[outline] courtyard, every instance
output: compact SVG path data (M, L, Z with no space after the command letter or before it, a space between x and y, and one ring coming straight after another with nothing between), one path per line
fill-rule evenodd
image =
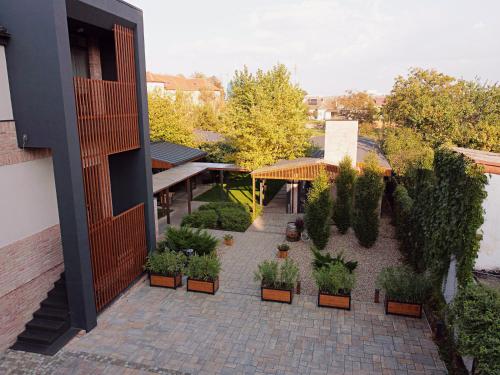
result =
M310 258L306 244L301 242L291 244L290 256L299 263L303 285L301 294L295 296L292 305L260 301L260 287L253 279L253 273L260 261L275 257L275 245L283 241L285 224L295 216L282 214L283 192L280 192L245 233L234 233L235 244L231 246L220 245L218 251L223 266L220 289L215 296L185 292L185 286L177 290L150 287L145 276L99 316L97 327L89 333L77 336L54 357L8 350L0 359L0 372L10 374L302 374L446 374L446 368L440 359L426 319L416 319L385 315L382 303L373 303L373 281L378 268L399 261L394 256L394 241L390 236L390 224L375 247L364 252L352 246L353 240L348 234L341 239L334 233L326 251L342 248L347 258L360 260L358 286L353 292L353 304L351 312L317 307L315 291L308 274ZM212 233L221 239L226 232L213 230ZM367 262L367 256L372 256L373 262Z

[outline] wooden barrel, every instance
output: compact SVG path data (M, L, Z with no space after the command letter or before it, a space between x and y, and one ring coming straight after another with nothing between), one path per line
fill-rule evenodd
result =
M286 233L286 238L287 240L292 242L297 241L300 239L300 234L296 227L295 223L293 222L289 222L288 224L287 222Z

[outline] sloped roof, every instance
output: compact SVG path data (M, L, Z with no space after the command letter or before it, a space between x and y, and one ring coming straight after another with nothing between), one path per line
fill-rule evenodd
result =
M471 149L458 147L453 147L454 151L461 153L466 156L473 160L477 164L483 165L485 172L495 174L500 174L500 153L497 153L485 151Z
M204 78L186 78L182 76L178 76L158 74L147 72L146 75L146 82L156 82L163 83L166 90L194 91L206 90L213 91L222 91L217 87L208 79Z
M169 142L152 142L150 147L151 157L152 159L175 166L191 161L200 159L206 156L208 154L206 152L198 149L184 146L176 144Z

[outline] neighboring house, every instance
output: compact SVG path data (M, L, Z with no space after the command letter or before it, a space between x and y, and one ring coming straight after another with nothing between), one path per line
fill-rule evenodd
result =
M308 96L304 99L307 106L310 119L321 121L330 120L334 118L336 110L337 105L335 97Z
M475 161L475 163L483 166L488 179L488 183L486 187L487 196L483 202L484 216L484 221L481 230L483 236L475 265L475 269L480 270L493 270L500 271L500 175L500 153L489 152L470 149L455 147L454 150L461 153Z
M142 14L140 10L119 0L54 0L20 1L0 0L0 23L6 27L0 33L0 188L0 337L0 351L15 343L14 348L52 354L81 329L88 331L95 327L98 314L141 274L147 252L155 247L151 169L148 129Z
M182 76L178 76L158 74L147 72L146 76L148 93L157 90L165 94L174 96L177 92L181 92L189 96L193 103L200 104L207 100L219 100L223 99L223 90L213 84L212 80L205 78L186 78Z

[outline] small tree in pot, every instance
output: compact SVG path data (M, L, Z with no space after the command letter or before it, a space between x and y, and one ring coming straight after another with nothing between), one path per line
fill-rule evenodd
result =
M144 268L149 272L150 278L150 285L153 286L163 287L176 289L177 287L182 286L182 275L187 257L182 253L165 250L161 252L155 252L149 255Z
M261 282L261 299L264 301L269 301L282 302L291 304L293 297L293 289L296 284L299 274L299 270L293 261L287 258L279 267L278 261L273 261L267 260L258 265L258 269L255 273L255 280Z
M203 256L195 255L190 258L186 271L188 277L186 290L211 294L215 294L219 287L219 275L221 268L220 260L214 255L205 255Z
M323 267L321 267L313 271L313 276L319 289L318 294L318 306L329 307L350 310L351 306L351 291L355 284L355 275L345 266L340 262L336 262Z

